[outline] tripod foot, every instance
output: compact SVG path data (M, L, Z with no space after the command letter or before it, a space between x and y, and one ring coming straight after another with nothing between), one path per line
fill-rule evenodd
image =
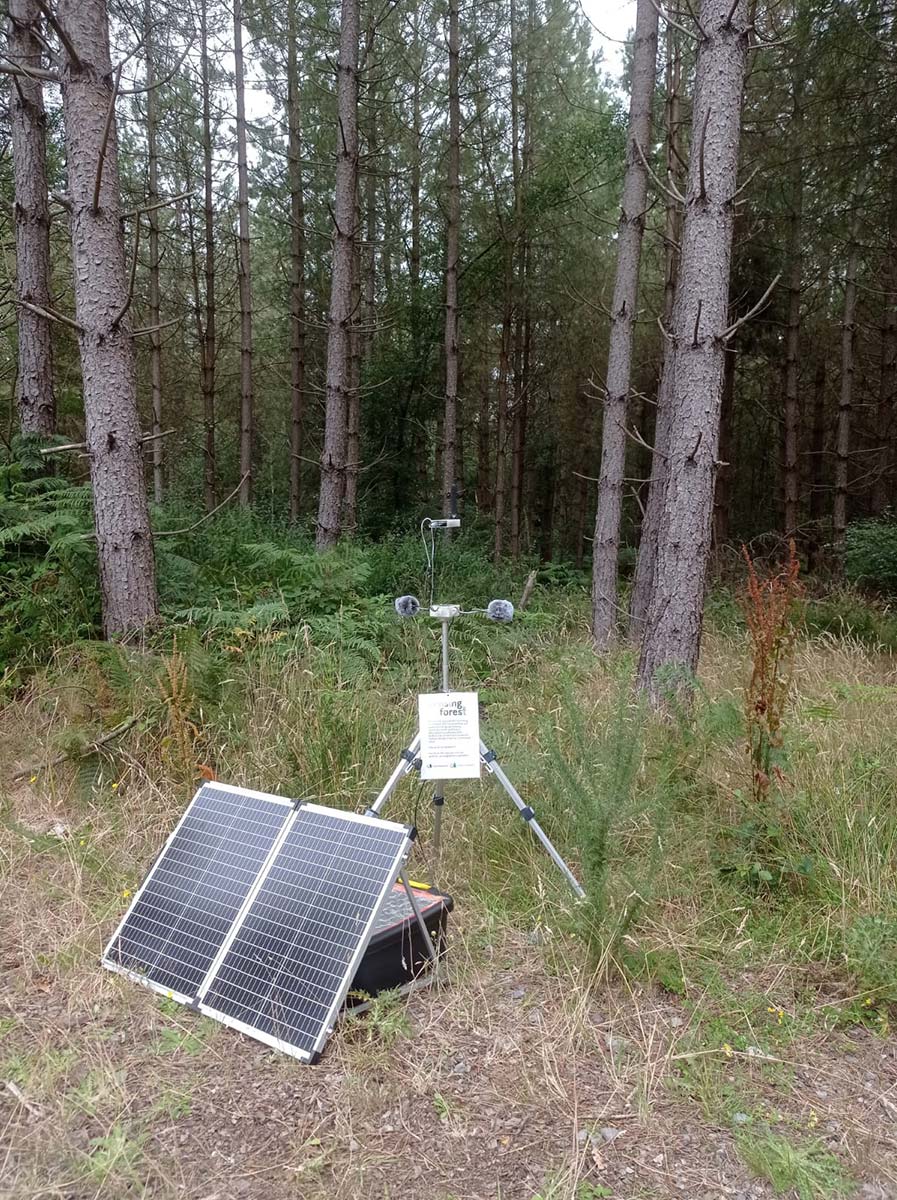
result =
M536 819L534 810L521 797L498 762L494 751L490 749L481 741L480 746L481 761L486 768L498 781L511 799L521 816L541 843L555 864L565 877L571 888L579 899L585 899L585 892L562 857L558 852Z

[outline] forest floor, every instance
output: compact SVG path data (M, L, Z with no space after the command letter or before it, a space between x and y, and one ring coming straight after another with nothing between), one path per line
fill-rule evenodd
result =
M619 713L626 661L594 670L576 633L559 639L551 670L515 643L502 665L500 687L480 671L488 719L509 732L502 757L531 794L553 766L540 757L548 718L574 765L570 788L609 777L611 869L601 912L609 929L620 912L618 896L640 889L645 905L624 938L589 952L573 907L499 794L472 786L449 804L443 882L456 898L443 982L339 1026L318 1066L310 1069L100 969L101 946L193 787L178 774L175 752L183 743L168 694L168 732L158 735L158 713L126 731L104 756L14 775L53 756L75 724L122 716L84 653L37 679L0 713L3 802L0 835L0 1195L9 1200L119 1198L363 1200L404 1196L443 1200L619 1200L858 1196L863 1200L897 1197L897 1062L889 936L897 929L897 733L893 718L897 668L894 657L828 637L799 645L790 722L784 829L768 835L785 861L800 851L817 866L774 892L751 876L757 864L736 855L747 773L736 718L745 660L737 637L712 635L704 651L705 700L696 735L634 731L631 712ZM218 775L272 790L288 772L290 728L301 726L304 752L311 755L319 731L299 707L322 708L299 663L289 667L252 665L251 724L234 739L232 710L211 733ZM332 682L327 746L336 721L347 745L289 769L341 781L326 802L357 805L359 793L384 773L410 710L399 708L376 733L362 719L373 692ZM564 817L545 789L536 809L556 835ZM627 736L641 747L628 778L618 742ZM571 692L587 732L573 737L566 698ZM668 809L664 823L643 802L650 792ZM587 874L574 843L561 846ZM529 704L515 700L525 681Z

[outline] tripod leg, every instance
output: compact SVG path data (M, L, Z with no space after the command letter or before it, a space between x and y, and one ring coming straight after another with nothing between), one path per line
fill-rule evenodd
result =
M385 785L375 800L366 810L366 816L377 816L400 780L414 767L420 746L420 735L418 731L406 749L402 751L399 761Z
M404 887L418 926L422 935L427 952L434 966L437 962L437 953L430 934L422 915L416 898L405 873L405 867L399 874L399 879Z
M499 764L494 752L481 741L480 746L481 760L488 771L498 780L517 808L521 816L527 823L563 875L578 898L585 899L585 892L566 863L536 820L533 809L525 803Z

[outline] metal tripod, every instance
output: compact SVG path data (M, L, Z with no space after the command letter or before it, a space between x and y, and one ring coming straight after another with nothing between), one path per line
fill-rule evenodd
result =
M532 807L525 803L501 767L494 752L481 739L479 743L481 762L488 772L498 781L536 837L541 843L578 898L584 899L585 892L564 860L537 821ZM379 794L367 810L368 815L378 816L399 782L412 770L420 768L419 752L421 739L419 730L401 753L399 761ZM460 615L460 609L454 605L431 607L431 615L441 621L442 673L442 690L449 692L449 626L454 617ZM433 849L437 867L441 848L442 811L446 800L438 783L433 799L434 815Z

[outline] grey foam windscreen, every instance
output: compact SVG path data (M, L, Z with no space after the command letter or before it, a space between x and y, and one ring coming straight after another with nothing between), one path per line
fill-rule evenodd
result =
M416 616L420 609L420 602L414 595L405 595L395 599L394 604L395 609L399 616L404 618Z
M512 622L514 614L514 606L510 601L502 599L494 599L487 604L486 613L487 617L492 620L503 623Z

